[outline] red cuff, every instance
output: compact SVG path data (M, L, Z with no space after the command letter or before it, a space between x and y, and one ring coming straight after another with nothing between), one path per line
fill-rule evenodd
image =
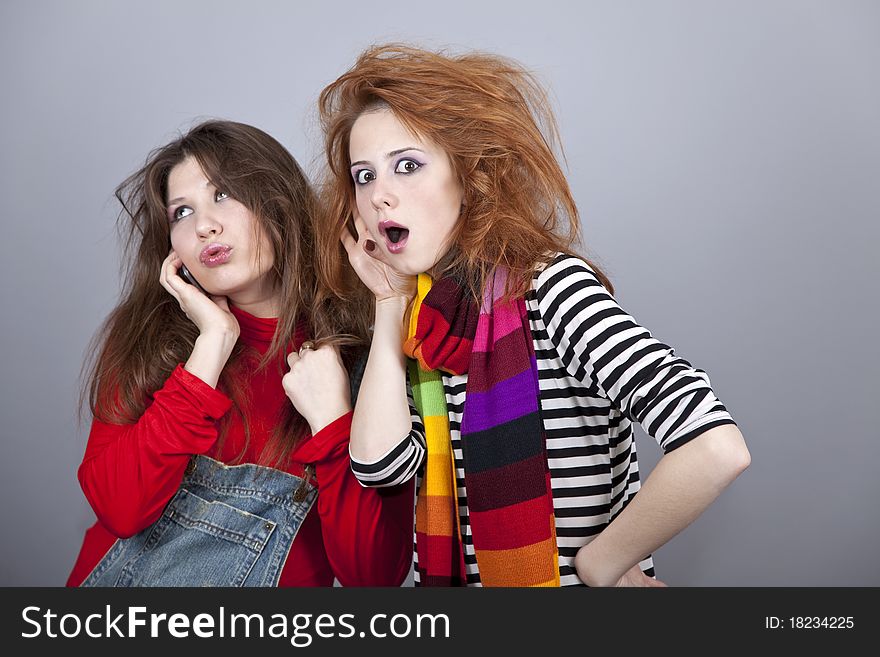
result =
M349 411L335 420L312 436L297 448L292 456L296 460L303 463L316 463L327 459L335 450L349 441L353 412Z
M213 388L198 377L184 369L183 364L178 364L169 378L169 382L173 382L184 394L190 400L207 416L214 419L219 419L229 411L232 405L232 400L219 391Z

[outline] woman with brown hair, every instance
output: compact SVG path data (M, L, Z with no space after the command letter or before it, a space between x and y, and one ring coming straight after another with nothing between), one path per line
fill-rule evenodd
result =
M99 520L88 532L67 585L104 586L328 586L337 578L342 585L400 585L411 562L412 487L381 491L363 488L351 473L348 452L352 404L347 369L362 367L363 335L347 305L336 303L321 291L314 259L314 193L295 160L276 140L252 126L226 121L207 121L151 154L144 166L116 189L127 225L123 297L96 338L97 347L86 386L94 419L78 479Z
M751 458L735 423L711 389L709 379L640 326L614 301L612 285L598 267L572 250L579 237L579 214L552 147L558 134L543 89L523 67L501 57L472 53L455 57L392 44L366 50L352 68L323 90L319 101L329 164L327 228L318 232L323 252L349 261L374 300L374 336L353 421L350 450L354 472L366 486L395 486L417 475L416 578L420 585L546 586L663 586L654 576L651 553L687 526L748 466ZM641 489L632 426L636 420L657 440L665 454Z

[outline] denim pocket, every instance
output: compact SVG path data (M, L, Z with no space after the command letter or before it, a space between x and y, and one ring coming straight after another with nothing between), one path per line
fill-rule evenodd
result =
M150 529L142 548L126 562L115 586L242 586L276 527L275 522L219 501L206 500L186 488L181 488L167 506L162 516Z

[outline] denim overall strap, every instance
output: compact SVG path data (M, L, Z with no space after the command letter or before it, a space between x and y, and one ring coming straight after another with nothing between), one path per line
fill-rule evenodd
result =
M317 496L317 490L307 481L299 493L302 478L272 468L251 464L229 466L203 455L194 455L179 489L156 522L131 538L117 540L81 586L276 586L294 539Z

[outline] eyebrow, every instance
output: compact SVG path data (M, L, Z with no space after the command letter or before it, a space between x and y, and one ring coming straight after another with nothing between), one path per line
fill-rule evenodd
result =
M404 147L406 148L397 149L386 154L385 158L388 159L405 152L410 151L417 151L421 153L425 154L424 150L414 147ZM358 165L369 164L369 162L365 160L359 160L350 164L350 168Z
M183 201L187 201L186 197L178 197L171 200L166 203L166 208L170 208L174 204ZM216 189L218 189L216 185L215 185L209 178L204 186L206 188L212 186Z

